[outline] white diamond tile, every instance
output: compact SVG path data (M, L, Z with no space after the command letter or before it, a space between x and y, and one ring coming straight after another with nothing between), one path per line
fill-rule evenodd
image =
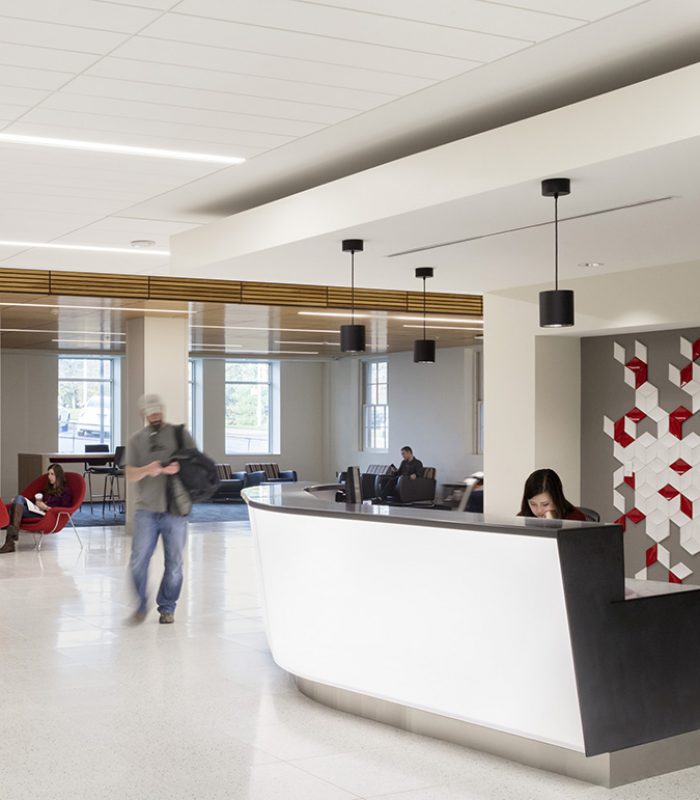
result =
M680 337L680 351L683 356L692 362L692 342L684 337Z
M671 568L671 570L675 576L683 580L692 574L692 570L687 567L683 562L679 562Z
M698 525L698 521L694 521L680 529L680 546L692 555L696 555L700 550L700 525Z
M687 515L679 510L670 517L671 521L675 524L681 529L691 523Z
M636 383L636 379L635 372L631 369L625 366L624 373L624 380L626 384L635 389Z
M663 471L666 467L666 463L659 457L655 457L649 464L650 467L657 475Z
M644 344L640 342L635 340L635 356L647 364L647 348Z
M623 512L625 511L625 500L622 494L615 489L613 491L613 504L615 508Z
M624 432L630 436L635 437L636 435L636 424L633 420L626 416L625 415L623 424Z
M668 568L670 563L670 552L666 548L659 544L657 547L657 560L663 565Z
M613 478L613 486L616 487L621 485L624 481L624 476L625 472L624 467L620 467L614 471Z
M680 387L681 378L680 373L680 368L679 368L672 364L669 364L669 380L674 386Z
M609 437L614 438L614 421L608 417L604 415L603 424L603 430Z
M625 363L626 359L625 348L616 342L614 342L613 351L613 355L615 360L623 364Z
M647 568L645 567L639 571L635 574L635 578L639 580L646 580L647 578Z

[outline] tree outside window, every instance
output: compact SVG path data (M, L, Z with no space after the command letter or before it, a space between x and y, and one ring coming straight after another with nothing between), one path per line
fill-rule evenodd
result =
M271 366L269 362L238 361L227 361L225 376L225 450L226 454L265 454L271 452Z
M82 452L85 444L106 444L113 450L113 431L114 359L94 357L69 357L59 356L58 404L59 452Z

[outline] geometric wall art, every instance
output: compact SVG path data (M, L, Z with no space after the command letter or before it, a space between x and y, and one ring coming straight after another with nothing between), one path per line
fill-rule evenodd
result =
M614 459L620 465L613 472L612 501L620 516L616 521L624 527L628 521L635 523L637 532L642 529L647 540L644 562L635 567L635 578L647 579L650 566L662 564L669 582L681 583L694 572L682 560L672 564L669 545L672 536L682 550L692 556L700 552L700 436L694 432L684 432L684 425L700 408L700 339L693 341L681 336L679 350L684 363L680 367L668 363L668 381L687 396L687 402L665 410L659 403L659 388L649 382L649 367L647 347L635 339L633 353L617 342L613 342L613 358L622 365L624 383L634 389L634 405L618 418L603 417L603 429L612 441ZM638 436L642 422L645 430Z

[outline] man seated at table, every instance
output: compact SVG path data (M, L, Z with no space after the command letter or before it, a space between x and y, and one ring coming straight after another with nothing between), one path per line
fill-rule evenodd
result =
M411 446L405 446L401 448L402 460L398 469L393 477L383 478L381 491L376 499L384 500L393 494L400 477L404 476L412 480L422 477L424 468L422 462L415 457Z

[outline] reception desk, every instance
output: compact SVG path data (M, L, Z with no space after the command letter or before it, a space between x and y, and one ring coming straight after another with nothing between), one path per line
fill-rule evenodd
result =
M610 786L700 763L700 587L624 580L622 530L619 526L518 518L501 519L425 509L333 503L334 488L297 484L265 485L245 490L258 559L268 641L275 661L296 678L299 689L322 702L411 730L455 741L540 767Z

